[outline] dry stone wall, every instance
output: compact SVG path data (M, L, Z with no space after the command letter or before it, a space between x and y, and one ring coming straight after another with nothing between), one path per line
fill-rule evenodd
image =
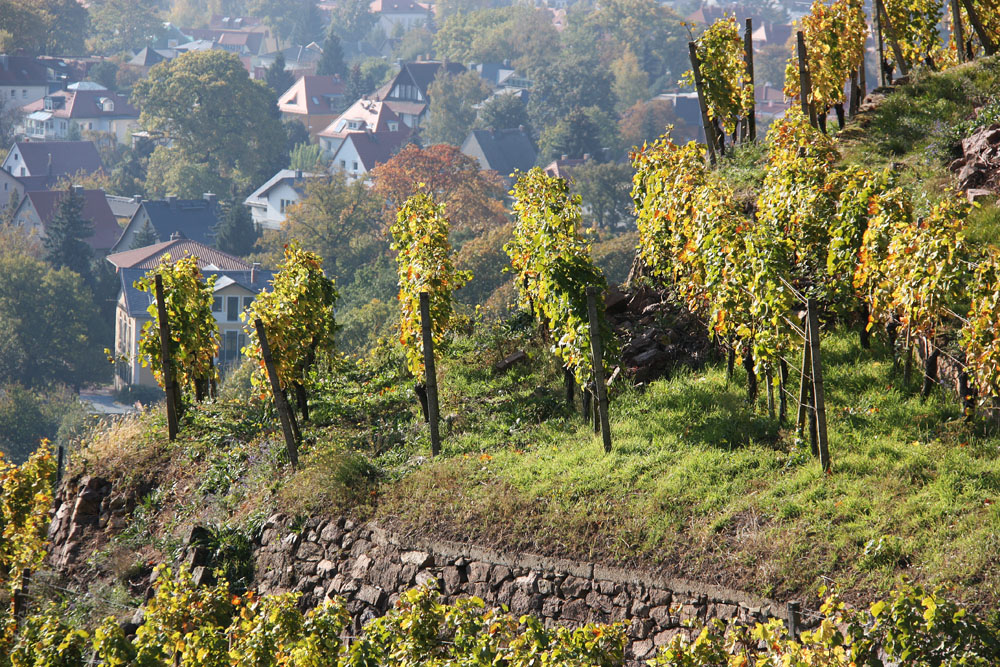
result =
M778 604L734 590L673 578L663 578L654 573L526 554L508 554L464 544L420 538L403 538L372 524L359 525L348 519L310 520L294 531L285 518L277 514L269 519L259 540L256 562L256 586L261 593L301 591L304 605L312 606L327 596L345 597L357 629L369 620L385 613L405 590L434 579L447 600L476 595L492 606L507 605L514 614L530 613L543 618L546 624L627 621L629 642L627 657L632 665L647 659L679 632L689 632L684 621L714 618L753 622L779 613Z

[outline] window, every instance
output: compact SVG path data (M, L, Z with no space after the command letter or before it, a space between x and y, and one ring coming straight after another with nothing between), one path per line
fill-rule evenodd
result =
M222 297L214 297L213 299L212 312L214 313L218 312L222 312Z
M398 131L398 122L394 121L389 121L388 123L388 127L389 131L394 132Z
M296 202L295 200L281 199L280 202L280 212L283 213L285 212L287 208L295 204Z
M23 89L22 92L22 97L23 99L27 99L28 95L28 91L27 89Z
M357 172L358 170L358 163L357 161L353 161L353 171Z
M243 306L244 310L249 309L254 300L254 296L250 296L248 297L244 297L243 300Z
M227 306L226 317L227 321L237 321L239 314L239 302L240 300L238 296L227 297Z
M340 164L341 168L346 170L346 160L340 160Z
M16 98L16 90L12 89L10 92L11 94L11 98Z
M88 122L88 130L92 130L93 128L93 124L92 122Z

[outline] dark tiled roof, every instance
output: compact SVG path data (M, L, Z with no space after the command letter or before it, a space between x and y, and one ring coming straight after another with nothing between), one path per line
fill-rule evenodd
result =
M122 95L105 90L67 90L53 93L47 97L58 98L65 98L64 106L52 112L54 116L62 118L139 117L139 110L128 102L128 98ZM46 110L44 97L21 108L26 113ZM113 103L113 110L103 110L102 101L109 98Z
M405 63L402 66L409 74L415 85L419 87L422 93L426 95L428 87L433 81L442 67L450 74L461 74L467 70L461 63L454 62L428 61Z
M120 269L139 269L146 270L157 267L162 260L163 255L169 253L174 260L187 256L194 256L198 258L197 264L201 268L211 265L223 270L241 271L251 269L251 265L241 259L194 241L186 239L177 239L108 255L107 260Z
M84 190L82 194L84 202L83 211L84 218L92 222L94 231L92 236L86 240L94 250L108 250L114 245L122 233L122 229L119 225L107 202L105 194L102 190ZM36 211L45 229L50 225L58 210L59 201L68 193L63 190L26 191L26 196Z
M404 131L373 134L352 131L344 142L351 141L368 172L377 165L387 162L405 143L410 135L410 131Z
M107 202L113 214L118 218L123 218L130 219L134 215L140 204L134 197L125 197L110 195L106 195Z
M123 268L118 271L120 283L120 288L124 294L126 310L131 317L148 317L148 308L152 301L152 294L135 289L134 283L146 275L148 268ZM274 276L274 271L256 269L252 272L248 270L235 271L203 269L203 276L217 275L216 283L217 287L223 284L225 277L255 293L259 293L269 288ZM251 282L251 273L253 273L253 282Z
M8 55L0 58L0 81L0 85L46 85L49 81L48 67L33 57Z
M144 201L141 206L146 212L158 237L162 239L168 239L175 233L179 233L185 238L205 245L209 244L214 235L213 230L218 221L216 206L203 198L193 200L175 200L171 202L166 200Z
M501 176L507 177L516 170L527 171L534 165L537 159L537 151L530 137L522 130L516 128L500 130L473 130L465 141L467 145L471 139L477 143L487 163L487 168L497 171Z
M88 141L66 141L26 142L22 141L15 144L30 172L35 175L46 175L49 155L52 159L52 176L57 177L75 174L80 171L90 174L102 170L102 164L95 143Z

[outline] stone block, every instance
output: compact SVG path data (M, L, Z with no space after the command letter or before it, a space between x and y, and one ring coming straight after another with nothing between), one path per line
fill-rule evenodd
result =
M337 569L337 565L333 561L323 558L325 559L320 560L316 567L316 572L318 576L325 578L329 577L336 573Z
M546 597L543 599L542 606L541 615L546 618L558 618L562 607L562 601L557 598L551 597Z
M386 593L382 590L373 586L367 585L362 585L355 595L356 600L360 600L373 607L378 608L386 601Z
M591 590L592 586L591 581L583 578L572 576L568 576L560 587L563 597L570 598L583 597Z
M479 561L468 564L468 580L473 583L485 582L489 579L490 565Z
M424 551L408 551L403 553L400 560L404 564L412 564L419 568L427 567L433 563L433 557L428 553Z
M588 618L590 613L590 609L585 600L579 599L575 599L563 604L562 608L561 617L564 619L580 622L585 622Z

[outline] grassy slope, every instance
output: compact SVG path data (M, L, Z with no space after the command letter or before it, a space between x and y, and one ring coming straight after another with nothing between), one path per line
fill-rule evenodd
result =
M398 356L386 351L361 369L348 361L325 373L299 472L284 467L276 430L261 408L247 408L234 390L227 400L191 413L181 442L164 441L162 418L154 414L95 439L74 464L134 483L156 481L128 530L94 555L96 569L123 577L140 561L171 553L186 522L225 523L250 530L275 508L299 514L348 512L392 523L398 528L559 555L647 565L780 598L807 594L831 578L859 597L887 588L900 575L955 585L958 597L988 606L997 602L1000 478L999 437L985 437L983 426L963 424L957 404L942 394L920 402L915 386L905 387L882 343L862 351L853 332L834 331L823 340L833 474L826 477L795 435L768 418L763 401L746 406L741 371L728 383L722 363L652 384L644 394L628 390L612 399L614 451L608 456L580 417L563 404L559 369L523 324L484 327L455 341L440 363L442 414L449 415L443 456L430 461L426 434L417 417L410 384L400 376ZM952 124L968 118L1000 75L1000 66L988 63L930 77L892 97L872 115L866 129L850 126L842 143L846 159L874 166L890 161L904 163L910 185L932 196L941 192ZM529 350L531 361L498 378L490 370L495 361L519 347ZM730 168L742 187L752 185L758 150ZM994 240L995 209L980 211L973 231L982 240ZM904 144L895 141L897 127L906 127Z

